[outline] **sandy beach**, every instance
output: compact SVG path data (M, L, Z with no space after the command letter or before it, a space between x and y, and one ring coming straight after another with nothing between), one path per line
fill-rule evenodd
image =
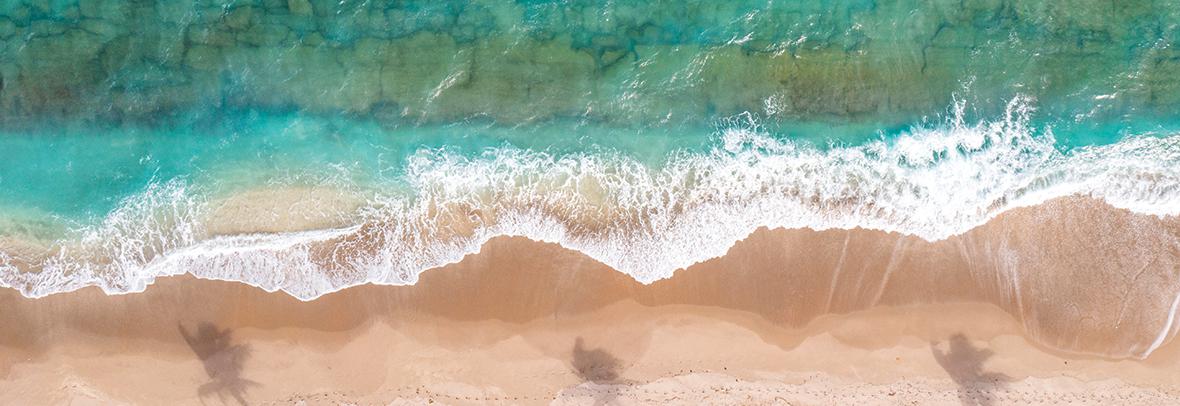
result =
M426 272L415 286L357 286L307 302L234 282L200 280L187 276L163 278L142 293L108 296L95 288L30 300L11 290L0 291L0 392L16 404L957 404L1112 404L1163 404L1180 397L1180 349L1170 340L1139 360L1162 314L1129 315L1108 311L1073 319L1070 312L1111 306L1100 293L1120 287L1061 277L1041 286L1028 277L1023 295L999 295L996 288L947 257L937 257L941 244L968 247L961 242L929 243L876 231L763 230L735 246L727 256L679 271L674 277L645 286L574 251L517 237L496 238L459 263ZM1066 208L1076 215L1054 215L1060 224L1043 223L1034 230L1146 221L1171 230L1167 219L1119 213L1094 201L1076 199L1015 211L962 238L978 242L1012 224ZM1071 290L1089 299L1069 301L1064 311L1032 298ZM1170 276L1176 269L1164 259L1129 280ZM881 245L913 244L908 254L888 254L882 262L871 255ZM1135 313L1151 306L1123 298ZM1104 211L1099 221L1085 215L1085 208ZM1115 315L1119 329L1104 328ZM1021 252L1010 237L1008 249Z

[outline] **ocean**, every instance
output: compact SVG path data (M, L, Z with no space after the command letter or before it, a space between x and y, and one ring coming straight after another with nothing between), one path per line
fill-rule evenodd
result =
M1180 213L1180 3L1161 1L1093 2L1023 1L635 1L627 0L503 1L12 1L0 3L0 285L34 298L96 286L110 295L143 291L159 277L184 274L241 282L307 300L360 284L412 285L424 271L459 261L497 236L521 236L574 249L645 284L671 277L675 271L720 256L757 229L872 229L937 242L965 234L1012 210L1075 195L1100 199L1114 208L1167 219Z

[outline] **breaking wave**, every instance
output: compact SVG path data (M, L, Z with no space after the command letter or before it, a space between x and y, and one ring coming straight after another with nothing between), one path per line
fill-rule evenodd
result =
M344 220L331 227L292 226L291 231L249 230L224 234L210 224L236 221L234 213L216 210L226 198L177 178L158 182L123 203L98 224L74 229L67 237L45 243L0 236L0 283L33 298L95 285L110 293L140 292L157 277L187 273L203 278L241 281L270 291L281 290L304 300L362 283L413 285L422 271L458 261L495 236L521 236L577 250L646 284L670 276L676 270L720 255L758 228L873 229L938 240L962 233L1012 208L1035 205L1057 197L1081 195L1102 199L1116 207L1162 216L1180 214L1180 134L1135 134L1112 144L1059 150L1051 129L1030 127L1031 100L1016 98L1001 117L976 123L964 123L961 103L956 105L957 114L941 125L916 127L896 137L854 146L819 147L777 138L762 131L753 116L739 116L719 131L717 145L706 153L679 152L656 168L615 152L559 154L508 147L492 148L472 157L442 149L420 150L408 160L403 181L410 190L332 183L321 187L356 196L360 204L331 207L315 202L312 217L330 213ZM259 211L274 210L274 194L253 201Z

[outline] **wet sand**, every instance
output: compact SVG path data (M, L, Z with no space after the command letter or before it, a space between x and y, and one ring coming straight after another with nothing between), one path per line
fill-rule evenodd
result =
M862 230L760 230L721 257L680 271L672 278L645 286L577 252L516 237L496 238L461 262L424 273L415 286L359 286L306 302L233 282L201 280L186 276L163 278L142 293L108 296L95 288L30 300L9 289L0 294L0 394L16 404L372 404L407 403L598 404L625 403L818 404L989 404L1073 402L1139 404L1175 403L1180 397L1180 349L1173 343L1170 307L1177 293L1177 220L1137 215L1079 197L1013 211L968 234L935 243L901 235Z

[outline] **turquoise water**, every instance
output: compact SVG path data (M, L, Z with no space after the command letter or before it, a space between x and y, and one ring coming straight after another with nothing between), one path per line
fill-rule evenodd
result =
M1074 193L1099 197L1119 207L1155 214L1179 212L1180 6L1173 2L843 1L186 1L0 1L0 282L36 296L95 284L113 292L135 290L158 275L184 272L256 283L288 268L308 267L302 279L272 286L306 298L356 283L413 283L418 272L470 251L493 235L516 234L563 243L647 282L716 253L757 226L874 228L938 239L961 232L1008 209ZM258 226L270 245L303 240L251 275L235 269L235 262L257 264L259 257L219 257L207 250L233 244L246 251L262 245L214 226L280 211L273 197L247 203L263 211L226 215L222 201L254 191L298 187L329 191L361 202L316 210L345 213L333 226L282 225L291 235ZM327 264L294 257L330 234L373 223L386 232L372 242L382 254ZM715 244L702 247L700 232L712 233Z
M606 151L625 154L656 167L676 151L701 150L714 131L707 128L679 128L663 130L614 128L605 129L579 122L554 122L510 128L490 123L463 123L448 125L411 125L400 128L366 120L272 113L244 112L226 116L218 125L154 128L132 126L95 132L91 129L78 128L57 132L12 132L0 135L0 147L10 157L0 162L0 180L5 186L0 192L0 204L30 207L77 220L100 218L129 196L134 196L150 183L178 178L213 187L232 190L278 182L298 183L315 182L345 174L350 182L377 187L395 187L401 183L407 158L420 150L444 150L473 157L486 149L506 146L565 155L589 151Z
M1047 114L1069 118L1084 113L1100 120L1170 117L1178 103L1175 84L1178 7L1169 2L1139 1L1098 4L986 1L838 1L832 2L726 1L633 2L629 1L467 1L328 2L298 1L200 1L175 4L107 1L6 2L0 31L5 53L3 102L9 125L38 125L45 115L116 121L160 122L193 106L344 113L432 122L455 122L478 116L509 124L579 116L614 125L701 123L751 110L787 120L859 121L901 126L949 106L956 92L985 113L1000 113L1003 101L1018 92L1038 98Z
M124 199L136 195L148 185L178 178L228 192L275 182L300 184L344 176L350 181L372 187L391 188L402 187L406 158L422 150L442 150L474 157L491 148L510 147L562 155L603 152L623 155L657 168L678 154L703 152L719 143L719 133L726 129L759 126L771 138L799 142L820 150L894 138L915 128L936 127L949 120L944 112L938 112L925 122L894 128L877 124L812 122L766 123L742 115L718 120L708 128L683 125L664 128L631 128L599 125L583 120L556 120L508 127L491 121L447 124L393 124L364 119L253 111L223 115L216 124L155 127L136 125L97 130L81 126L59 130L11 131L0 133L0 148L7 156L0 164L0 206L34 209L73 222L91 222L100 219ZM1160 120L1129 123L1100 123L1041 120L1029 124L1039 135L1051 130L1060 149L1114 143L1126 135L1169 134L1177 125Z

